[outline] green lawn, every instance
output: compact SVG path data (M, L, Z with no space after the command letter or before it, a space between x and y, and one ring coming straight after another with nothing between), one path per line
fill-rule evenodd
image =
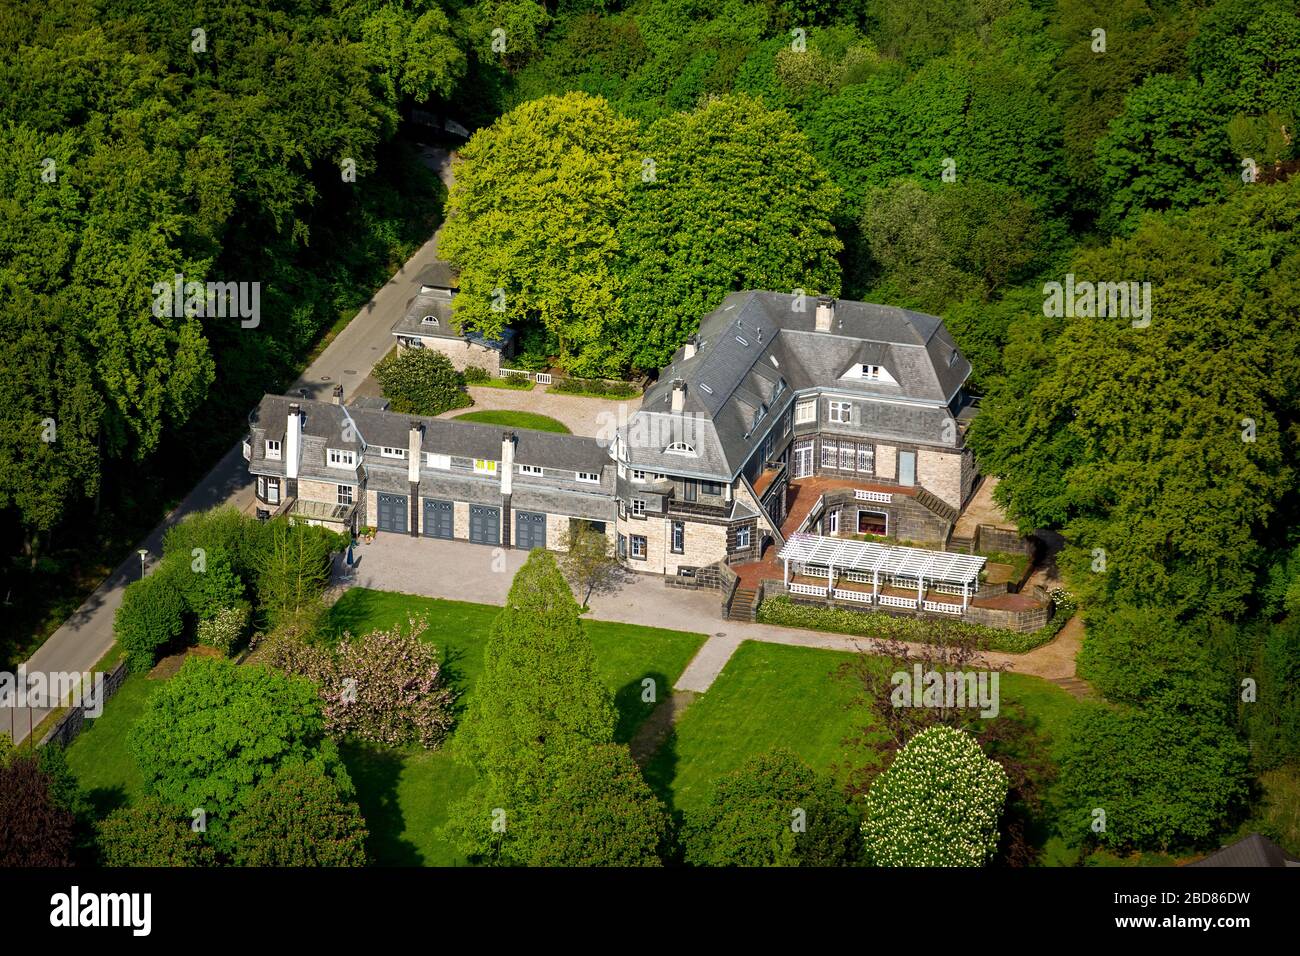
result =
M474 772L455 759L455 735L444 749L432 752L416 748L400 751L350 743L344 750L348 767L357 786L359 804L371 830L371 851L376 860L386 865L456 865L464 862L438 832L446 822L448 807L465 794L475 781ZM461 695L459 702L463 708L481 671L483 648L498 607L353 588L331 608L331 624L337 634L346 629L355 634L406 623L410 615L425 617L429 625L423 637L439 649L449 681ZM654 706L641 700L643 679L654 679L657 698L664 698L706 636L602 621L586 621L601 677L614 694L620 717L615 736L627 742Z
M140 673L128 677L119 690L106 705L101 717L89 722L67 750L67 763L82 787L88 792L97 811L102 815L135 799L141 791L141 779L135 764L126 747L126 738L130 729L143 712L149 699L166 681L152 680Z
M708 798L716 779L740 766L750 756L777 747L787 747L815 768L842 779L845 767L861 765L865 751L844 745L845 738L870 728L860 709L850 709L853 688L835 674L841 665L855 657L850 653L744 641L711 688L691 705L678 721L674 733L645 770L648 781L675 810L695 807ZM1023 707L1027 723L1052 741L1058 737L1064 720L1078 702L1064 691L1043 680L1023 675L1001 674L1000 695L1003 704Z
M548 416L529 412L505 410L483 410L455 416L456 420L466 421L507 427L528 429L565 434L570 434L570 429L561 422Z

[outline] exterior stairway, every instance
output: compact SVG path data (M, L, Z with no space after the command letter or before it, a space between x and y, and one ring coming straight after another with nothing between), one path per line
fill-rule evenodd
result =
M924 488L918 486L914 496L914 500L936 515L945 520L951 525L955 524L960 514L959 510L948 504Z
M733 596L727 615L728 620L753 622L756 618L757 609L759 602L757 589L738 587Z

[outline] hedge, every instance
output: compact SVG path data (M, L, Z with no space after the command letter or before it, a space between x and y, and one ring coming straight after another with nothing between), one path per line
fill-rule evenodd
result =
M588 380L568 378L554 380L549 390L554 393L607 398L630 398L640 393L637 387L628 382L607 382L600 380Z
M863 637L925 643L933 639L936 621L930 618L914 618L835 607L822 607L794 602L784 594L764 599L758 610L756 619L759 623L824 631ZM1068 619L1070 614L1058 612L1047 625L1035 631L1020 633L962 621L942 621L945 631L972 636L979 639L984 649L1012 653L1024 653L1049 641L1058 633Z

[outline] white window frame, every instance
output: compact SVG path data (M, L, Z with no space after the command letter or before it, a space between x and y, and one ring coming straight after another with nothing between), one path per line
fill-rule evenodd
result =
M631 469L631 481L635 483L645 483L647 480L647 471L640 469Z
M822 468L830 468L838 470L838 453L839 443L835 441L830 441L823 438L821 442L820 455L820 463Z
M797 402L794 409L795 415L794 420L795 424L803 424L815 422L817 419L817 402L814 398Z
M440 327L440 321L436 315L424 315L421 320L421 324L436 327Z
M643 518L646 514L646 500L642 498L630 498L630 513L634 516Z
M544 474L544 470L542 466L531 465L525 464L521 464L519 467L522 474L541 476Z
M646 536L642 535L629 535L629 557L634 560L646 560L648 556L648 541ZM638 553L638 542L640 542L640 553Z
M451 466L451 456L432 452L427 452L425 455L425 462L426 466L432 469L445 470L450 470Z
M685 554L685 522L680 520L675 520L671 523L670 532L670 552L676 554Z
M839 530L839 524L840 510L832 510L827 513L826 520L826 533L829 535L837 534Z
M600 475L597 473L583 472L576 472L576 480L580 482L593 483L599 483L600 479Z
M831 423L850 424L852 415L852 403L848 401L838 400L829 401L828 419Z
M739 550L748 549L751 544L751 531L750 527L746 526L737 529L736 538L736 546L735 550Z
M354 504L354 491L351 485L338 484L336 487L336 504L343 505L349 506Z
M687 456L692 456L696 455L696 450L688 443L679 441L672 443L665 448L665 453Z
M399 459L405 459L407 455L407 449L403 448L388 447L384 446L380 451L381 457Z
M267 439L265 442L265 458L268 460L282 460L282 443L278 440Z
M858 447L856 463L858 473L874 475L875 471L874 466L874 462L875 446L871 444L859 443ZM863 468L865 459L867 467Z
M356 455L355 451L331 448L327 450L327 465L332 468L349 469L354 469L356 466Z

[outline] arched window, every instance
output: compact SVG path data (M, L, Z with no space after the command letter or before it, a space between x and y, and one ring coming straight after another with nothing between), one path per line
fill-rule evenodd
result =
M439 326L439 319L434 315L425 315L422 319L422 324L426 325Z
M666 453L686 455L695 455L696 451L690 444L683 442L673 442L665 450Z

